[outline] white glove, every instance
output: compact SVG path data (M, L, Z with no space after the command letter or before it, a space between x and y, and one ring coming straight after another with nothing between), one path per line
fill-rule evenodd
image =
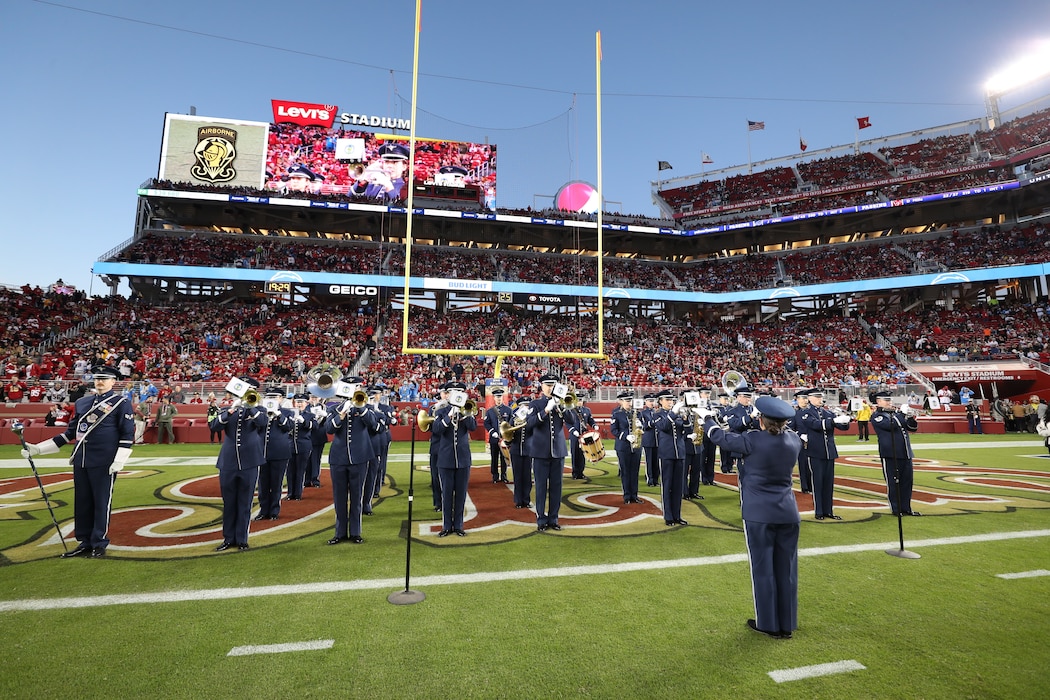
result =
M900 409L901 413L906 416L914 416L917 412L915 408L909 404L904 404Z
M760 413L757 407L752 406L750 412L750 416L754 419L758 419L760 415Z
M39 443L27 445L27 449L23 449L21 453L23 457L27 458L35 456L56 453L60 450L58 446L53 440L47 440Z
M548 414L552 413L556 406L556 402L552 400L547 403L544 411Z
M636 443L637 442L637 438L634 434L629 434L626 438L627 442L633 447Z
M832 420L837 426L841 426L843 427L849 425L851 418L846 415L838 415Z
M694 414L702 420L706 420L708 418L713 418L717 415L715 411L705 408L696 407L692 409Z
M685 404L681 401L677 401L672 407L671 411L676 414L680 414Z
M802 432L799 436L802 442L804 443L808 443L808 434Z
M354 407L353 400L347 400L340 406L339 413L344 414L344 415L350 412Z
M131 454L131 448L118 448L113 462L109 468L109 474L113 475L123 470L125 464Z
M230 405L229 410L232 411L236 409L241 406L243 402L240 398L236 398Z
M299 424L303 423L305 419L304 418L301 414L297 414L294 419L295 423Z
M696 436L696 433L690 433L686 435L687 439L692 440L690 441L695 440Z

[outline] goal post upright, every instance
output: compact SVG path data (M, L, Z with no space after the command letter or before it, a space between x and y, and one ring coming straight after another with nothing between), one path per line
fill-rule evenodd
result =
M539 357L573 359L605 359L604 346L603 254L601 128L601 95L600 88L601 32L596 33L597 97L597 191L599 206L597 216L597 300L595 312L597 317L597 352L567 352L503 350L483 348L416 348L409 345L410 296L411 292L411 257L413 242L413 222L415 167L415 157L419 46L422 0L416 0L416 19L414 37L409 141L408 194L407 198L401 350L402 354L435 355L471 355L497 358L496 367L498 377L504 357Z

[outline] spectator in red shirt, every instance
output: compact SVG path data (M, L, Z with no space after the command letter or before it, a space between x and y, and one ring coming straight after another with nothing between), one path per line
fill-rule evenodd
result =
M25 385L21 383L17 378L12 378L5 387L5 395L6 401L10 403L17 403L23 401L25 393Z

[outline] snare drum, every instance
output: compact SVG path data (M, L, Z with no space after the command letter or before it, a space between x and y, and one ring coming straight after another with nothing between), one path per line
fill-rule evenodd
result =
M605 449L599 432L595 431L591 431L582 434L578 442L587 462L597 462L602 460L605 456Z

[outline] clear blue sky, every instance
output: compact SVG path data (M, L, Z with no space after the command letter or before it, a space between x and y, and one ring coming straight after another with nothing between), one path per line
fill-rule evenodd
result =
M853 142L857 117L869 116L873 126L862 135L876 137L978 117L985 113L981 85L990 74L1050 34L1050 4L1044 0L956 1L921 0L845 3L840 1L707 3L676 0L538 0L522 3L423 0L417 136L497 143L500 206L541 205L567 179L596 180L594 34L602 31L603 186L605 198L626 213L655 214L649 193L659 159L673 164L664 177L699 172L702 150L720 167L747 163L746 119L765 121L766 130L750 135L753 161L797 153L800 129L811 150ZM410 113L414 0L388 0L383 3L298 3L263 0L91 0L5 0L0 29L3 98L0 119L10 157L0 176L4 253L0 259L0 283L46 285L60 277L87 290L94 259L132 236L137 185L156 175L164 112L188 113L192 104L202 116L271 121L271 98L339 105L340 111L407 117ZM96 278L93 293L106 291Z

